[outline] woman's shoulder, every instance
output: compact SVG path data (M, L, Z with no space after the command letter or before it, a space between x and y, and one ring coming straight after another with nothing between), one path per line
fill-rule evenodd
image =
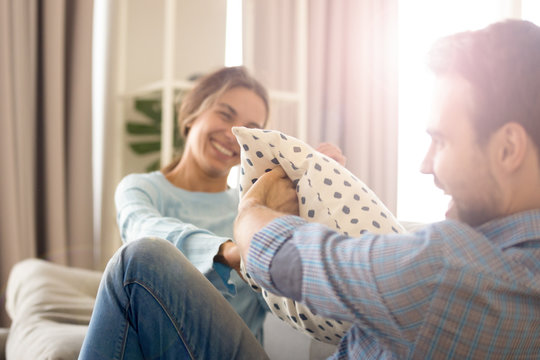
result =
M136 173L130 174L126 176L121 180L116 189L116 194L121 193L133 190L140 190L148 193L161 192L166 191L168 186L170 185L162 173L158 171L148 173Z
M166 179L163 174L159 171L156 171L148 173L134 173L126 175L121 181L120 184L124 184L136 185L141 184L154 183L158 184L163 182Z

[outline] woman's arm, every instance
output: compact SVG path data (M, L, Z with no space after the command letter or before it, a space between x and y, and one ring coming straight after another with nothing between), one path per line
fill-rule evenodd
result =
M117 210L117 220L121 236L123 242L134 241L143 237L157 237L165 239L174 244L201 272L206 273L212 269L213 258L218 252L221 245L230 238L218 236L210 231L183 221L179 218L164 216L158 208L162 195L157 185L140 175L129 175L121 181L116 190L115 199Z

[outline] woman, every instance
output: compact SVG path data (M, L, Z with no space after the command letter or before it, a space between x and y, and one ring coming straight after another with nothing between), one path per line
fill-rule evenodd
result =
M266 311L261 301L231 268L239 268L239 257L232 242L232 225L236 216L239 197L237 189L228 188L227 179L230 169L239 163L239 146L231 130L231 126L264 127L268 118L268 98L266 90L241 67L221 69L201 79L195 88L185 95L178 110L178 118L181 135L185 137L185 147L181 158L159 172L129 175L119 184L115 196L118 224L123 242L128 243L144 237L158 237L167 240L176 246L200 272L204 274L223 294L248 325L258 339L262 341L262 326ZM230 267L216 265L213 258L222 263Z
M268 98L266 90L241 67L222 69L201 79L194 89L183 98L178 117L182 134L186 137L185 148L181 158L160 172L130 175L123 179L116 191L117 218L122 238L128 245L121 248L110 261L101 285L87 336L80 354L81 359L193 358L202 359L244 358L255 359L266 357L261 345L263 323L267 309L264 300L247 285L233 269L239 270L240 257L235 244L231 241L239 198L238 190L228 188L227 179L230 169L239 163L240 148L231 130L232 126L264 127L268 118ZM341 156L340 151L326 145L325 150L331 156Z

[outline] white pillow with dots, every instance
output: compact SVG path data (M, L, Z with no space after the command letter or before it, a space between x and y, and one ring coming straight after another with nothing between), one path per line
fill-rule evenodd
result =
M374 233L404 232L403 228L387 208L367 186L344 167L332 159L318 152L302 141L274 130L250 129L236 126L233 131L241 147L241 171L239 184L241 197L260 176L276 166L281 166L292 181L296 183L299 202L299 216L309 221L324 224L345 235L358 236L367 231ZM350 323L324 318L313 313L304 305L293 300L270 293L263 289L263 296L272 312L282 320L299 330L320 341L336 345L350 328ZM247 273L242 262L241 267L244 276L255 290L260 291L259 287Z

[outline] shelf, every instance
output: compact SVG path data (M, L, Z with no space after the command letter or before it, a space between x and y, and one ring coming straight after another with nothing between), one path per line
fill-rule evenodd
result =
M126 92L120 95L121 97L126 98L134 97L156 92L161 92L165 87L165 81L161 80L162 81L156 81L140 87L131 91ZM187 90L191 89L194 85L194 83L190 81L173 81L171 84L173 90Z
M165 85L165 81L156 81L120 95L123 98L130 98L140 96L144 96L149 94L163 91ZM271 100L286 101L291 102L295 102L299 101L300 97L299 93L291 91L268 90L269 96ZM189 90L194 86L194 82L190 81L173 81L171 84L173 90Z

